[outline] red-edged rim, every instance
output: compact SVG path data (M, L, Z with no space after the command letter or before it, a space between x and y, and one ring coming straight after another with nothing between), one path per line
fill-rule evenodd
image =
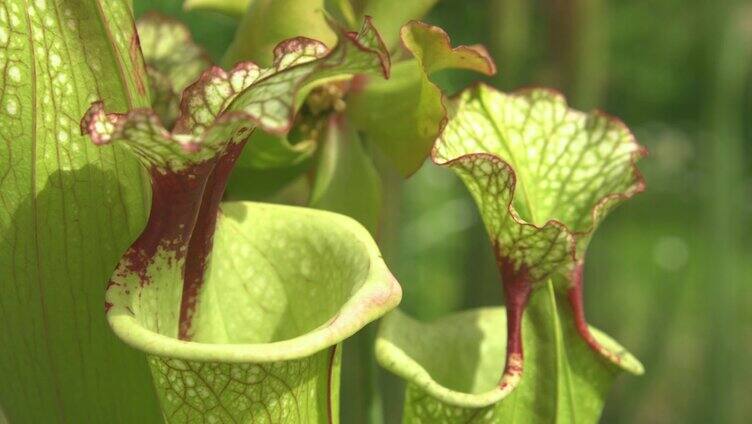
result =
M125 122L136 118L149 120L159 126L161 135L170 140L172 135L192 135L182 123L186 116L190 115L187 109L187 104L190 93L201 91L209 82L217 77L227 79L231 77L234 72L251 68L261 69L255 63L247 61L236 64L229 72L217 66L213 66L204 71L195 82L186 87L181 95L180 108L180 114L176 120L175 128L172 132L167 130L156 113L152 108L136 108L124 113L106 113L108 120L116 126L115 134L122 130ZM285 126L270 127L264 124L261 119L242 111L227 111L233 104L233 99L209 126L204 129L204 133L220 125L236 121L249 121L266 132L277 135L283 135L289 131L293 125L296 112L292 107L289 111L289 115ZM357 33L346 30L338 25L332 27L337 31L354 46L362 51L374 54L378 57L383 76L388 79L391 63L386 50L381 51L363 45L357 38L359 34L371 30L375 35L380 48L385 48L384 42L372 23L371 16L366 16L361 30ZM91 126L91 118L93 114L104 110L103 101L95 101L91 106L81 121L82 134L88 134L96 144L106 144L107 142L97 141ZM303 37L296 37L278 43L274 50L285 49L292 44L301 45L304 40L313 43L321 42ZM187 152L194 151L201 148L201 139L198 135L198 142L187 143L183 145ZM305 82L293 85L294 99L305 84ZM273 73L254 81L254 85L277 74ZM308 62L287 67L283 72L294 69ZM332 54L336 47L320 57L326 57Z
M497 74L497 69L495 63L486 48L481 45L460 45L456 47L452 47L451 37L442 28L419 21L415 20L411 20L400 28L400 42L403 48L415 56L414 52L405 44L403 32L411 25L418 26L440 35L442 44L451 52L460 52L464 51L470 54L476 55L486 62L487 68L486 72L475 70L487 76L491 76ZM446 96L442 93L440 101L443 112L443 117L436 130L436 136L438 140L448 123L448 113L446 103ZM416 57L425 75L428 77L429 74L424 63ZM405 176L408 178L420 169L420 166ZM433 82L429 79L429 83L440 90ZM432 146L427 153L431 153L434 149Z
M495 162L501 163L511 174L512 196L507 204L507 211L517 225L533 227L537 232L552 226L566 233L570 239L570 254L573 261L577 262L577 242L580 237L585 236L593 232L605 207L613 202L627 200L645 190L646 186L644 177L637 166L637 161L648 155L648 149L638 143L635 136L622 120L600 110L596 109L589 113L576 110L573 111L584 116L594 116L607 119L611 123L622 128L629 136L629 143L635 144L636 148L630 155L630 166L633 182L629 189L621 192L610 193L602 197L595 202L590 211L591 222L589 226L583 230L575 231L558 219L549 219L544 224L540 225L522 220L514 208L513 204L516 193L517 174L512 165L498 155L486 152L470 153L444 161L438 158L437 147L442 135L437 140L431 151L432 162L440 166L451 166L456 162L465 159L472 159L480 157L489 158ZM566 107L570 110L565 96L558 90L542 87L525 87L507 94L483 82L476 82L453 96L450 100L454 100L469 90L477 90L482 87L498 93L516 97L527 97L531 92L543 90L562 99Z

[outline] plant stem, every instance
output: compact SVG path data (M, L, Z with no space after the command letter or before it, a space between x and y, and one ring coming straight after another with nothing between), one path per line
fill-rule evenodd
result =
M601 0L551 0L551 9L550 18L551 22L550 47L557 84L568 94L572 104L581 109L591 109L598 105L602 96L604 78L606 53L603 47L606 32L603 25L604 19Z

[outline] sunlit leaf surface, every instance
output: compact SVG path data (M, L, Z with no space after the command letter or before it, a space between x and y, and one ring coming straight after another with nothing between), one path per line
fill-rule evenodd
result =
M79 120L92 101L102 99L110 110L120 112L149 105L148 86L128 1L80 1L76 2L3 0L0 7L0 222L0 405L10 422L111 422L115 415L122 422L154 422L159 416L147 368L138 354L124 346L113 335L102 318L102 295L108 276L125 250L145 224L148 199L141 167L121 146L97 148L80 135Z

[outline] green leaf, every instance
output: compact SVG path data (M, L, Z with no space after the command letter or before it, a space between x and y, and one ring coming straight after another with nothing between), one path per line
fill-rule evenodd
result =
M234 169L228 181L227 190L225 194L225 200L246 200L276 203L302 205L306 203L309 193L309 183L305 174L312 169L312 161L305 160L297 165L279 168L260 169L238 166Z
M322 41L326 46L331 46L336 40L336 33L333 32L324 15L324 0L256 0L251 3L239 25L233 42L230 46L223 60L224 66L230 66L239 61L250 60L265 66L271 63L272 59L271 53L275 46L282 41L294 37L304 37Z
M436 4L438 0L412 0L408 1L400 0L367 0L362 11L362 15L367 16L371 16L378 27L384 39L385 44L391 51L396 47L400 38L400 28L408 21L421 19Z
M344 117L335 115L329 120L324 143L320 156L309 205L315 208L338 212L354 218L367 228L373 235L377 233L380 216L382 198L381 181L372 160L365 152L358 134L349 126Z
M586 114L569 109L561 95L550 90L534 89L509 95L479 84L465 91L452 103L453 115L433 152L434 162L452 168L468 187L479 208L493 245L505 293L507 309L507 361L499 387L501 392L514 387L523 371L523 339L521 324L522 314L533 290L548 285L566 293L578 334L595 352L628 371L639 372L632 362L602 343L588 330L582 301L584 256L587 244L598 222L619 202L641 191L645 186L634 162L645 152L622 122L601 113Z
M340 343L364 326L395 306L400 300L401 290L382 260L376 244L364 228L349 217L311 209L244 202L223 204L217 226L210 271L198 295L190 342L175 339L178 305L170 295L178 281L155 281L145 285L111 286L107 298L116 304L109 312L108 318L114 330L126 343L148 354L160 400L168 422L249 422L320 423L338 422L338 400Z
M152 106L166 127L171 127L179 114L179 107L180 95L188 85L196 81L203 71L211 65L211 61L205 51L194 43L188 28L179 21L154 13L150 13L138 19L137 26L141 47L149 79L149 84L152 95Z
M316 140L303 140L293 144L285 137L271 135L261 131L257 131L252 135L247 150L246 148L238 161L238 167L246 167L261 170L295 166L310 158L316 149L317 145Z
M148 201L146 182L137 161L119 146L96 148L79 134L78 120L94 99L100 98L114 111L148 106L149 98L146 78L128 1L99 2L86 0L74 2L3 0L0 6L0 144L0 274L0 403L9 422L157 422L160 417L148 370L141 357L118 341L102 319L104 285L125 249L141 231L146 220Z
M398 310L387 315L382 321L376 347L377 360L386 368L408 381L402 422L457 423L526 423L541 422L564 423L597 423L608 391L620 369L602 360L576 334L574 319L567 307L563 308L551 285L533 294L523 319L526 371L518 387L503 400L499 402L498 377L503 371L502 359L506 350L506 312L504 308L484 308L458 313L427 323L418 322ZM623 356L635 370L643 370L639 362L603 333L593 328L589 329L601 344L608 345L612 350L625 352Z
M357 28L357 22L365 16L357 14L355 6L351 0L324 0L325 9L331 18L336 20L338 22L344 23L349 28Z
M214 10L230 16L238 18L243 16L250 4L252 4L254 0L185 0L183 4L184 9L188 11L197 10Z
M493 75L496 71L495 65L484 47L479 45L463 46L452 48L449 36L441 28L416 21L413 21L402 27L400 34L405 47L413 54L420 64L425 74L429 76L435 72L447 69L462 69L475 71L488 75Z
M448 35L439 28L416 22L411 22L402 28L402 41L416 59L399 63L394 67L392 77L386 81L364 77L356 78L353 90L347 98L347 114L357 128L365 133L368 140L377 145L405 176L409 176L421 166L430 151L431 147L446 123L447 116L442 92L430 79L434 73L446 69L469 69L489 75L495 73L495 67L484 49L477 46L462 46L452 49Z
M231 43L237 27L237 19L211 10L188 10L183 7L184 0L134 0L135 17L139 18L146 14L157 12L164 15L169 16L182 22L188 27L196 43L206 50L214 61L218 61Z
M173 92L178 96L189 85L197 80L203 71L211 65L211 60L203 49L195 44L187 27L179 21L156 13L150 13L141 17L137 22L137 27L142 53L146 66L165 76L170 83Z
M322 11L324 11L351 27L356 26L359 19L368 16L372 17L380 28L386 44L393 51L399 39L399 29L405 22L423 17L438 0L374 0L363 2L353 2L349 0L257 0L185 0L184 4L185 10L213 10L237 18L243 17L248 22L242 25L243 30L238 32L238 44L245 44L249 38L254 38L257 47L238 47L251 55L244 58L258 60L269 51L261 47L260 39L266 38L268 48L282 40L294 36L303 35L315 39L332 40L331 34L327 32ZM365 3L356 5L352 3Z

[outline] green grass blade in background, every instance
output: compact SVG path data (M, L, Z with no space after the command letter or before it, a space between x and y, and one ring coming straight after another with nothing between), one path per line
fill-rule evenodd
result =
M731 2L725 19L727 23L721 31L715 57L714 77L707 112L708 140L701 152L707 159L708 180L705 184L705 219L714 224L706 229L708 240L713 246L711 254L703 258L705 263L704 279L712 284L708 289L708 308L713 311L705 325L708 349L705 361L705 384L710 404L715 405L702 413L708 422L734 422L745 417L736 400L724 394L725 390L745 390L735 364L745 360L741 351L730 348L729 343L746 339L739 323L743 316L738 299L743 298L740 294L750 294L749 288L739 284L750 279L743 267L743 240L740 236L739 227L745 220L740 195L745 189L744 168L752 164L752 158L744 153L744 131L750 115L742 110L749 97L749 85L752 74L752 6L740 2Z

